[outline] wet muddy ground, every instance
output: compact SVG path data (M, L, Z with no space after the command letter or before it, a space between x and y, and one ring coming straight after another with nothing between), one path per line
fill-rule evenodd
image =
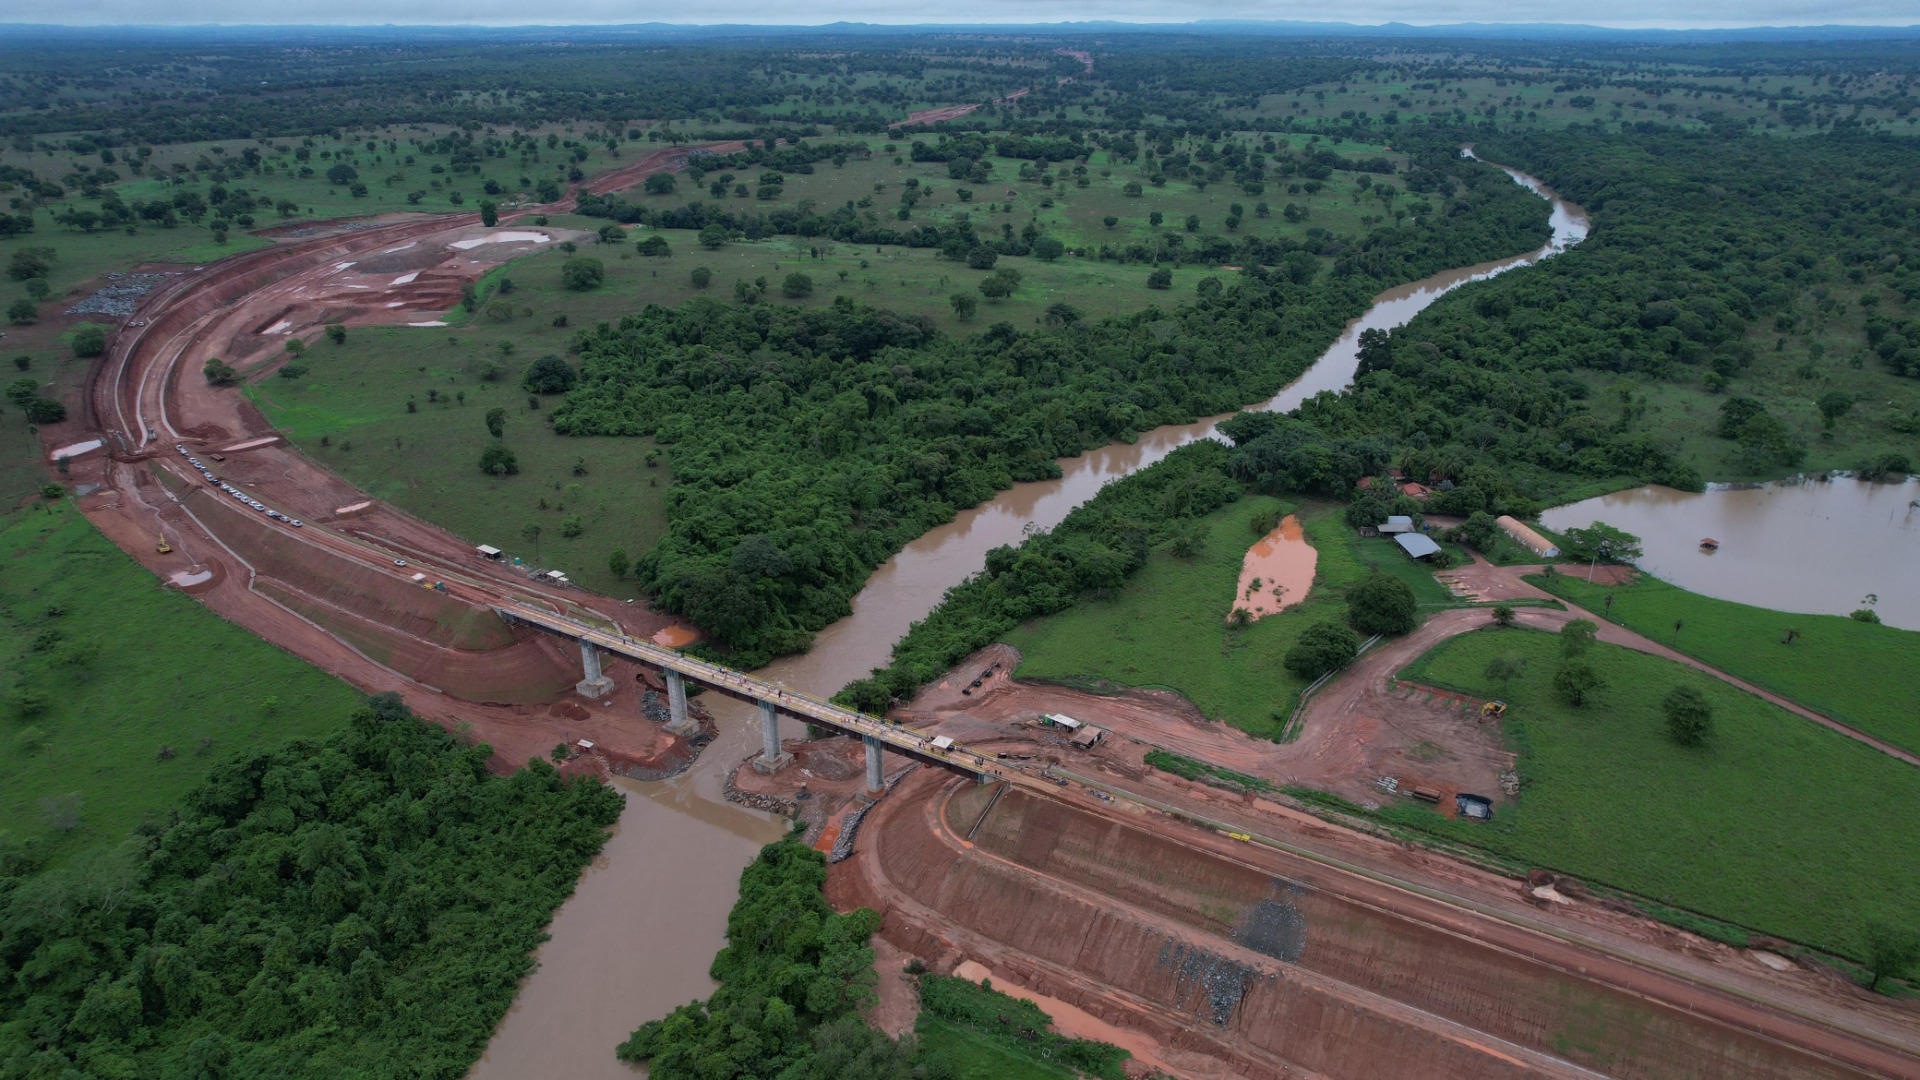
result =
M1306 540L1297 515L1287 515L1271 532L1254 543L1244 557L1233 605L1234 612L1245 610L1252 619L1275 613L1303 599L1311 587L1317 562L1317 551Z

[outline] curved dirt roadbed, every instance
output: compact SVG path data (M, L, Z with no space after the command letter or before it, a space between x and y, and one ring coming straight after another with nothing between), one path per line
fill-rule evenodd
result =
M288 446L237 390L211 386L198 372L208 357L220 357L249 377L283 362L287 340L317 338L326 324L432 323L459 300L461 285L512 257L579 234L545 227L480 228L477 215L400 214L363 222L318 224L314 234L185 272L148 295L90 372L81 420L105 440L107 450L70 465L83 512L106 534L165 581L178 574L208 608L369 692L397 692L421 715L494 746L497 767L514 768L562 743L591 740L605 753L576 757L571 770L658 774L690 760L689 747L642 715L649 691L630 664L608 661L615 689L595 700L572 693L581 661L572 643L501 624L488 608L494 597L513 597L593 615L631 634L649 636L672 625L667 618L578 591L536 584L514 568L479 557L472 544L369 497ZM657 151L588 185L592 191L617 190L719 145ZM174 446L181 444L228 483L306 526L292 529L229 498L191 466ZM572 204L526 208L513 216L557 212ZM175 551L155 553L155 534L165 534ZM421 589L415 573L444 588Z
M1014 790L1002 796L923 768L866 816L854 858L831 869L828 893L838 907L870 905L883 912L882 937L944 971L970 960L1095 1017L1140 1032L1153 1058L1193 1074L1381 1076L1410 1060L1430 1060L1438 1075L1598 1076L1556 1055L1552 1033L1569 1020L1559 1014L1621 1016L1647 1044L1607 1074L1769 1077L1920 1076L1910 1031L1898 1010L1837 984L1809 1009L1776 1010L1768 999L1805 997L1818 988L1809 972L1785 975L1738 951L1690 939L1677 956L1643 937L1596 950L1586 935L1629 921L1606 911L1579 935L1548 928L1506 882L1484 912L1387 877L1232 839L1124 802L1105 805L1077 792L1052 798ZM1265 813L1221 804L1210 813L1241 816L1252 827L1311 833ZM1281 941L1259 931L1283 907Z

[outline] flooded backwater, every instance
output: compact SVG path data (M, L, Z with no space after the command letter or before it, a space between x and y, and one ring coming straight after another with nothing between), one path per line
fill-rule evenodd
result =
M629 1080L636 1072L616 1060L612 1050L633 1028L713 989L707 970L723 941L726 916L737 894L738 876L760 847L782 834L780 821L721 800L724 775L757 748L758 721L748 706L711 695L706 698L721 733L687 774L665 782L624 784L628 799L612 842L556 916L533 972L471 1076L477 1080L520 1080L527 1077ZM1185 443L1213 436L1221 416L1147 431L1134 443L1109 445L1060 462L1061 478L1018 485L912 542L878 569L852 601L852 614L818 633L813 649L760 670L760 677L809 693L829 695L887 662L892 644L937 605L946 591L981 569L991 548L1021 542L1029 528L1051 528L1108 482L1147 467ZM1345 389L1358 366L1358 337L1363 330L1398 327L1452 288L1541 260L1586 238L1587 216L1533 179L1507 170L1517 181L1550 201L1553 236L1547 245L1524 255L1450 271L1382 293L1302 377L1255 408L1288 411L1316 393ZM786 734L799 737L802 725L788 719Z
M1650 485L1548 510L1541 519L1550 528L1584 527L1598 520L1642 538L1640 568L1688 591L1763 607L1805 613L1846 614L1862 606L1869 593L1878 597L1874 609L1886 624L1920 631L1920 481L1880 484L1839 478L1752 486L1722 486L1698 494ZM1702 547L1703 539L1717 540L1717 550Z
M1306 539L1297 515L1287 515L1273 531L1254 542L1245 555L1230 613L1244 609L1253 620L1275 613L1302 600L1311 586L1317 561L1317 552Z

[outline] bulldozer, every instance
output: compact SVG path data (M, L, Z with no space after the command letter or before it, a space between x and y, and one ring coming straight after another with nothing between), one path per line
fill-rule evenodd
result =
M166 539L163 532L158 534L155 549L157 553L164 554L172 553L173 549Z

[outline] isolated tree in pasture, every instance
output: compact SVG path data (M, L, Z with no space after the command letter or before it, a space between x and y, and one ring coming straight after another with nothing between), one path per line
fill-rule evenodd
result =
M1592 646L1597 638L1597 624L1588 619L1574 619L1563 625L1558 634L1562 655L1569 659L1580 656Z
M503 438L506 418L506 410L500 406L487 410L484 419L485 425L489 433L493 438L498 439Z
M1589 665L1583 662L1568 661L1554 677L1554 688L1558 694L1571 705L1578 707L1587 703L1604 684L1602 677Z
M1920 959L1920 933L1877 921L1866 926L1866 966L1872 977L1868 987L1877 992L1882 982L1888 978L1899 978L1909 973Z
M1709 703L1701 692L1691 686L1679 686L1668 692L1662 700L1661 708L1665 716L1669 735L1682 746L1698 746L1705 742L1711 733L1712 723L1712 711Z
M1351 662L1358 653L1359 639L1352 631L1336 622L1326 621L1310 626L1285 656L1283 662L1287 669L1302 678L1311 680L1338 669Z
M1517 655L1507 654L1495 658L1489 661L1484 671L1484 676L1490 681L1497 681L1501 683L1503 696L1509 691L1511 681L1523 674L1526 666L1526 659Z
M1411 631L1415 624L1416 600L1410 586L1399 578L1376 570L1348 592L1349 622L1359 633L1400 635Z
M603 263L599 259L582 256L566 260L561 269L561 280L564 287L573 291L590 291L599 287L603 283L605 271Z
M501 477L516 474L518 470L517 459L513 452L502 443L495 442L490 444L484 449L479 462L481 470L490 475Z

